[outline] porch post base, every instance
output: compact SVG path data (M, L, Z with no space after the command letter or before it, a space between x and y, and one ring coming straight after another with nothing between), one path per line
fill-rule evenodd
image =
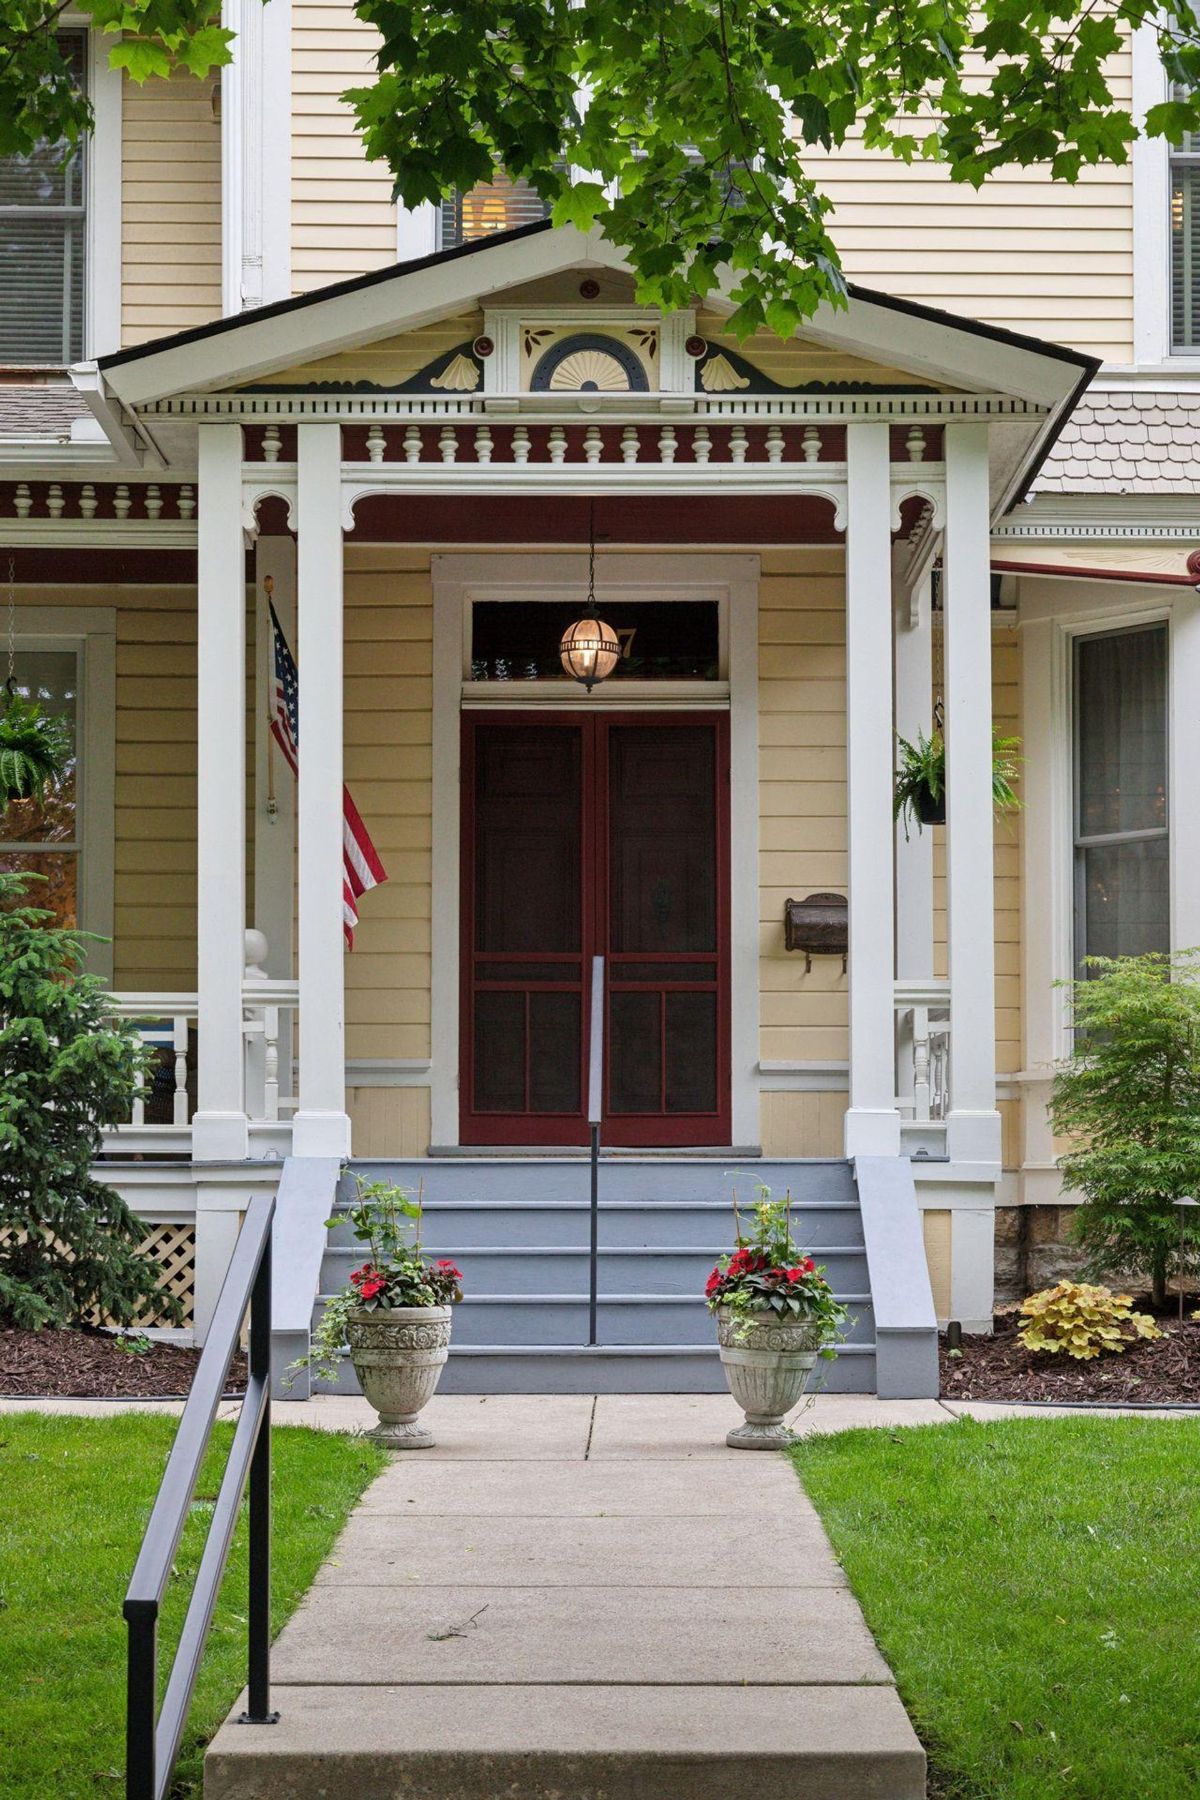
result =
M320 1111L312 1109L302 1109L295 1114L292 1123L292 1156L347 1158L351 1152L351 1126L349 1116L343 1111Z
M192 1124L192 1155L194 1161L245 1161L249 1155L248 1119L245 1113L208 1110L195 1113Z
M990 1163L995 1164L998 1175L1001 1163L1001 1122L999 1113L995 1109L975 1111L952 1108L947 1117L947 1154L951 1162Z
M901 1143L899 1112L894 1108L873 1109L852 1107L846 1111L844 1119L844 1136L845 1154L847 1158L870 1155L885 1156L899 1156Z

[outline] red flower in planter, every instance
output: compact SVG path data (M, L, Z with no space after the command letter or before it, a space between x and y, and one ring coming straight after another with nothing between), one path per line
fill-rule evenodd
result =
M706 1283L705 1292L707 1296L711 1296L719 1286L722 1280L722 1274L719 1267L714 1267Z
M360 1296L365 1299L372 1298L385 1289L387 1281L376 1275L361 1281L359 1288Z
M452 1261L445 1259L440 1259L435 1264L436 1269L458 1281L463 1279L462 1272Z

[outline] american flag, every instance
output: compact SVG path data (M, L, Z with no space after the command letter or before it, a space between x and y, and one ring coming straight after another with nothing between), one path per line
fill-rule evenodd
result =
M359 921L357 902L363 893L387 880L387 874L348 789L343 785L343 911L344 931L348 947L353 948L353 932ZM298 712L298 675L296 666L273 606L270 611L273 644L274 700L270 724L271 732L293 774L298 776L299 735Z

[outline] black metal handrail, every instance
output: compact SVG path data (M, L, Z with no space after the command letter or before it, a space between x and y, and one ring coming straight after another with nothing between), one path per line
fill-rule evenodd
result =
M596 955L592 961L589 1064L588 1116L590 1143L590 1249L589 1272L589 1346L596 1346L598 1339L598 1251L599 1229L599 1149L603 1106L604 1044L604 957Z
M173 1773L244 1490L249 1479L248 1709L241 1717L248 1723L274 1723L278 1716L270 1711L270 1395L271 1235L275 1196L261 1195L249 1202L122 1607L128 1627L126 1800L163 1800ZM161 1605L209 1444L217 1411L248 1307L250 1311L247 1387L160 1710L157 1703L157 1630Z

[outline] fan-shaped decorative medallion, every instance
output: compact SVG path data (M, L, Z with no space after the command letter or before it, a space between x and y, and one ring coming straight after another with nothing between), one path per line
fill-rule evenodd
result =
M576 350L564 358L552 372L548 383L551 390L616 392L629 390L630 384L627 372L613 355L600 349Z
M618 338L598 333L577 333L563 338L549 346L541 355L532 371L530 386L532 391L585 392L646 392L649 384L643 362L632 347Z

